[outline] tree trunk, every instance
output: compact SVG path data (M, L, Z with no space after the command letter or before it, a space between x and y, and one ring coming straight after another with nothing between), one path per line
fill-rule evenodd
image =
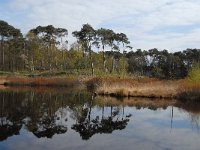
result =
M92 75L93 77L94 73L94 66L92 58L91 47L90 45L89 47L89 52L90 64Z
M34 61L32 56L31 65L31 71L34 71Z
M94 65L92 61L91 60L91 65L92 73L92 77L94 74Z
M15 62L14 64L14 59L12 59L12 72L14 72L14 66Z
M92 104L94 99L94 95L92 93L91 100L89 103L89 108L88 119L90 123L91 118Z
M104 119L104 104L102 107L102 119Z
M50 47L51 43L48 48L47 46L48 55L48 59L49 67L50 72L52 70L51 57L51 47L50 49L51 45Z
M4 47L2 43L2 64L3 68L4 68L5 62L5 56ZM4 70L4 69L3 69L3 70Z
M2 63L1 61L2 66L2 70L4 70L5 66L4 67L5 63L5 58L4 45L4 37L2 35L1 42L1 47L2 53L1 51Z
M104 72L107 72L106 67L106 60L105 55L104 44L103 46L103 66Z
M62 66L62 70L65 70L65 59L64 50L62 50L62 59L63 63Z
M115 70L115 60L113 55L112 58L112 74Z

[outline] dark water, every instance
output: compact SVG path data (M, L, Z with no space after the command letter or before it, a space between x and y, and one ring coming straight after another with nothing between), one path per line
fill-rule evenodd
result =
M81 149L92 150L123 150L133 150L131 149L142 150L144 149L151 150L200 150L200 133L199 129L200 117L200 104L183 103L171 100L130 99L118 100L113 98L95 97L90 93L82 91L66 91L66 93L35 92L31 91L27 92L0 92L0 150L42 150L46 149L51 150L77 150Z

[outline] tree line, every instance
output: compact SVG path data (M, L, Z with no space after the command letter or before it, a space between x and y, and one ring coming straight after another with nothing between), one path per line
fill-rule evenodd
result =
M33 72L48 71L59 71L82 74L87 74L91 75L98 74L130 74L168 79L172 79L183 78L187 76L189 70L194 63L200 63L200 49L188 49L177 52L168 52L168 50L164 50L160 51L156 48L148 50L142 50L140 49L133 51L128 38L126 34L122 33L117 33L110 29L101 28L99 29L94 29L90 24L84 24L80 30L72 32L72 35L78 40L69 46L67 39L68 34L68 30L64 28L57 28L52 25L43 26L39 26L30 30L24 37L21 32L21 31L1 19L0 22L0 71L10 71L14 72L19 71L29 71Z

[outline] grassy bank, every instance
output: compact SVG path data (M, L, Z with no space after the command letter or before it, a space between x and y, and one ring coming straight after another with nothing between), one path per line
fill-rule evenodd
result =
M179 88L179 85L173 83L175 82L171 81L161 81L154 79L149 78L131 79L125 79L107 78L93 78L95 79L89 81L88 83L89 87L93 87L94 88L97 95L106 95L118 97L139 97L158 98L172 98L176 95Z
M134 97L157 98L163 98L167 99L176 98L182 100L194 100L192 101L200 100L200 83L196 82L189 82L187 79L183 80L161 80L150 78L131 78L109 77L103 77L73 76L63 76L57 77L59 76L53 77L38 77L16 76L11 76L7 77L2 75L0 78L0 85L15 86L25 86L32 87L37 86L41 88L52 87L72 87L82 85L86 86L98 95L117 97L121 98L122 97Z
M104 95L118 97L137 97L158 98L175 98L183 100L200 100L200 84L198 83L191 83L186 80L176 80L170 81L160 80L148 78L128 79L110 78L109 78L92 78L94 79L88 81L87 84L89 88L93 88L96 94L99 95Z

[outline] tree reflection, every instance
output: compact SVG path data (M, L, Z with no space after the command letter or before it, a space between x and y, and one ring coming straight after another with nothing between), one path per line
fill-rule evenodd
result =
M0 92L0 141L4 140L11 136L20 134L20 129L27 130L32 133L38 138L52 138L56 134L62 134L67 133L68 129L72 129L79 133L82 139L86 140L90 139L93 135L98 134L108 134L114 131L118 130L122 130L126 128L132 115L127 112L125 108L128 106L135 107L136 109L143 108L147 108L153 110L160 108L164 109L172 105L171 128L173 121L173 107L181 108L187 112L191 118L191 122L194 127L199 128L200 112L200 103L193 103L181 102L152 100L143 100L145 99L133 100L128 99L126 100L108 99L104 97L99 99L90 93L83 91L63 93L37 93L29 91L30 92Z
M56 96L51 95L53 94L48 94L46 95L42 95L40 101L32 104L31 111L32 113L29 114L30 120L27 124L27 129L28 127L29 131L33 132L34 135L39 138L44 137L51 138L56 134L62 134L66 132L67 132L67 114L63 105L64 105L64 103L62 99L60 100L58 100ZM40 105L40 102L41 102L44 105Z
M22 126L22 124L20 123L13 122L9 120L8 120L5 118L1 118L0 121L0 141L6 140L7 138L14 135L18 135L20 130Z
M36 94L32 92L27 93L23 93L1 92L0 95L0 141L7 139L7 137L18 134L23 125L25 125L25 128L32 132L37 137L44 137L51 138L55 134L61 134L66 132L67 128L66 121L67 121L66 114L63 107L64 106L63 101L57 98L62 95L53 96L50 94Z
M121 112L119 107L115 107L117 108L113 109L113 106L110 106L110 110L111 112L109 116L104 116L104 105L101 109L102 114L101 115L102 117L100 118L98 114L93 118L95 119L91 119L92 105L93 100L94 102L94 98L92 95L92 97L89 101L89 102L86 106L86 108L83 108L81 112L77 118L76 122L72 127L76 132L80 132L79 133L82 138L82 139L87 140L93 136L95 134L101 133L99 134L106 133L111 133L115 130L120 130L125 129L128 123L130 115L128 115L125 117L123 116L124 114L124 110L123 108ZM122 116L121 118L119 117L122 113Z
M53 93L47 93L49 92L41 93L37 93L31 91L27 92L0 92L0 141L4 140L11 136L19 134L22 126L29 131L33 133L36 137L40 138L44 137L48 138L52 138L56 134L62 134L67 132L67 127L68 117L70 116L69 112L71 113L78 108L81 108L86 103L85 101L90 97L88 93L83 92Z
M20 130L22 127L22 120L24 116L24 112L23 110L24 106L21 106L18 99L15 99L16 94L15 93L9 94L11 93L0 93L0 141L5 140L9 137L14 135L18 135ZM15 104L15 106L12 105ZM21 98L20 96L19 99ZM12 101L9 101L10 100Z
M46 116L48 117L41 118L41 122L40 120L35 127L34 127L32 131L34 135L35 135L39 138L43 137L52 138L53 135L56 134L61 134L67 132L67 126L61 125L57 125L55 119L55 117L50 117Z
M190 119L192 128L196 129L198 132L200 128L200 103L197 101L189 101L185 100L187 101L180 102L176 104L176 106L182 109L187 112L188 116Z

